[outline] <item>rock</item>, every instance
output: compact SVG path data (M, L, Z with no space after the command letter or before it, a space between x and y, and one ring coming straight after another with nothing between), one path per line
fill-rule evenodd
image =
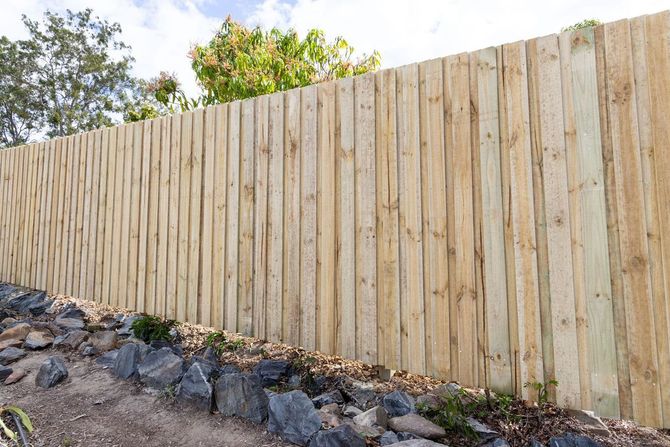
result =
M382 404L388 413L389 417L397 417L406 415L415 411L415 406L414 399L406 393L402 391L397 390L385 395L382 400Z
M431 394L426 394L417 397L416 402L416 406L420 405L425 407L429 409L438 409L443 403L441 399L435 395Z
M598 416L597 417L593 411L584 410L567 409L568 414L573 417L586 426L587 429L594 434L606 437L611 434L608 428Z
M14 347L8 347L0 352L0 364L6 365L10 363L14 362L26 356L26 352L22 349Z
M140 358L140 352L138 344L126 344L119 350L114 363L114 372L117 377L124 379L130 379L137 376L137 371Z
M532 438L528 447L545 447L544 444L540 443L540 442L533 438Z
M444 444L440 444L426 439L414 439L412 440L407 440L392 444L388 445L391 447L444 447Z
M233 373L220 376L215 385L215 400L218 411L225 416L239 416L257 423L262 423L267 419L268 413L268 397L259 382L257 377L250 374Z
M119 350L112 350L104 353L96 359L96 363L101 365L107 368L113 368L115 363L116 358L117 358Z
M458 397L462 396L464 392L461 386L454 382L450 382L445 384L440 385L432 390L430 394L440 397Z
M115 348L118 336L116 332L112 331L98 331L89 336L88 340L94 348L101 352L105 352L111 350Z
M57 316L54 321L57 326L64 329L68 330L82 330L85 326L83 319L85 315L83 311L75 307L71 307L66 310Z
M2 365L0 365L0 380L4 380L8 378L13 372L13 369L10 367Z
M409 432L398 432L396 434L400 442L409 440L422 439L421 437Z
M427 439L438 439L446 436L446 431L441 427L437 425L417 414L410 413L403 416L391 418L388 423L389 427L396 432L408 432Z
M365 439L360 436L348 425L342 425L332 429L319 431L309 444L310 447L366 447Z
M83 320L86 314L83 310L73 305L63 310L56 318L60 317L62 318Z
M4 318L0 323L0 326L3 328L7 328L11 326L13 324L17 322L17 320L11 317L6 317L8 318Z
M22 346L24 342L22 340L18 339L9 339L1 341L0 342L0 350L3 350L10 347L20 347Z
M59 357L51 356L43 362L36 377L36 385L43 388L50 388L56 385L68 377L68 371L64 364L63 360Z
M99 354L99 350L94 347L87 342L87 343L83 343L80 347L79 352L80 350L81 355L86 357L89 356L93 356Z
M287 384L291 389L299 389L301 385L301 378L299 374L294 374L289 377Z
M347 417L353 418L358 415L362 413L363 411L356 407L351 405L347 405L349 406L345 406L343 411L343 415Z
M336 403L332 403L330 404L324 405L321 409L327 412L334 414L340 415L340 409L338 404Z
M26 376L26 374L25 370L21 369L14 369L14 370L4 381L4 385L8 385L16 383Z
M482 423L472 417L468 417L466 420L472 429L478 436L481 441L485 441L493 439L499 437L499 433Z
M552 437L549 441L548 447L601 447L601 444L586 436L573 434L574 433L567 433L562 436L556 437Z
M493 439L488 441L483 444L479 444L481 445L478 447L510 447L509 443L503 438L495 438Z
M54 337L52 333L47 329L32 329L26 338L24 344L24 348L34 350L43 349L51 345L54 341Z
M183 356L183 349L181 345L176 345L166 340L152 340L149 344L149 346L156 350L163 348L167 348L174 352L177 356Z
M317 412L323 423L330 427L339 427L342 423L340 417L332 411L328 411L323 406L321 409L317 410Z
M358 408L367 408L371 403L376 401L377 395L372 384L358 381L353 381L343 390L349 400L353 401Z
M14 288L14 292L2 299L3 305L1 306L12 310L15 312L21 314L31 314L37 316L42 314L52 305L53 301L47 299L46 293L42 291L37 291L29 289L19 288Z
M325 405L331 404L332 403L341 404L345 401L343 397L339 390L335 390L328 393L322 394L312 399L312 401L316 408L320 408Z
M183 375L184 360L173 352L168 348L163 348L149 353L139 366L138 370L140 381L145 385L151 388L162 390L168 386L177 384Z
M23 342L31 331L31 326L26 323L18 323L2 332L0 335L0 342L4 341L13 340L17 340Z
M219 367L218 366L218 357L215 351L212 347L207 347L205 351L204 351L202 355L195 356L195 355L190 358L191 365L195 363L195 362L206 363L210 365L215 368Z
M352 422L346 422L345 425L350 425L355 432L364 437L376 438L377 437L384 432L384 429L380 427L373 427L363 426L356 424Z
M273 386L278 384L279 380L287 375L290 367L289 361L281 360L263 359L253 369L253 373L261 379L261 384L264 388Z
M178 401L190 404L202 410L209 411L212 405L212 400L213 388L209 381L213 371L213 367L207 363L196 362L190 367L184 375L177 389L176 397Z
M240 368L235 365L229 364L225 365L223 365L219 370L219 375L233 374L237 374L241 373L241 372Z
M139 361L140 363L144 361L147 356L151 353L155 351L153 348L148 345L147 345L142 342L138 342L140 343L136 343L138 347L139 357Z
M387 428L388 417L388 413L382 406L376 406L371 409L354 417L353 419L354 423L362 426Z
M120 336L128 336L133 335L132 327L132 323L140 318L140 316L135 315L124 317L122 327L117 330L117 334Z
M54 347L59 347L57 346L66 347L72 349L76 349L89 338L89 333L85 331L81 330L73 330L67 334L55 338L53 344Z
M275 395L269 400L268 417L268 431L279 435L283 440L303 446L307 445L310 439L321 427L321 420L314 407L313 403L305 393L299 390L295 390L287 393Z
M382 434L378 441L379 441L380 446L386 446L394 444L400 442L395 432L391 431L386 431L386 432Z

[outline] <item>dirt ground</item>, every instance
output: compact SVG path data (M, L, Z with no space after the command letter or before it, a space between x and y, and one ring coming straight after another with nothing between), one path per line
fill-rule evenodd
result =
M21 368L29 373L18 383L8 386L0 386L0 405L7 404L17 405L28 413L35 428L31 438L33 447L138 447L192 446L196 447L215 446L228 447L261 446L272 447L289 445L266 431L265 426L255 425L239 418L227 418L192 409L182 408L177 404L144 392L140 386L113 377L110 372L90 359L51 350L43 352L31 353L25 358L12 364L12 368ZM35 378L40 365L49 355L59 355L64 359L69 372L69 379L53 388L45 390L35 386Z

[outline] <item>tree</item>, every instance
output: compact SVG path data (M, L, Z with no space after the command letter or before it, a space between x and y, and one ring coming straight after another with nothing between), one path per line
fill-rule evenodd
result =
M23 16L22 20L29 33L29 39L12 42L4 36L0 45L0 92L3 96L0 125L1 145L14 145L26 142L36 135L52 137L67 135L111 125L126 110L128 103L136 101L138 83L129 73L134 60L130 54L130 47L118 39L122 29L118 23L111 23L94 16L91 9L75 13L69 10L63 15L47 11L41 22Z
M311 29L302 40L294 29L283 31L275 27L268 32L258 27L250 29L227 17L221 28L207 44L194 46L190 54L195 75L204 92L199 98L189 99L180 88L176 77L163 73L153 81L152 86L156 100L174 110L176 105L183 110L199 106L227 102L290 89L376 70L380 64L380 57L377 51L353 61L354 48L342 37L338 37L331 43L327 42L323 30Z
M597 26L602 24L601 20L595 19L586 19L582 21L570 26L565 27L561 29L561 32L571 31L575 31L584 28L592 27Z
M44 115L41 111L41 97L34 83L34 74L37 70L34 48L29 42L13 42L3 36L0 40L0 99L0 147L22 145L29 141L31 135L42 127Z

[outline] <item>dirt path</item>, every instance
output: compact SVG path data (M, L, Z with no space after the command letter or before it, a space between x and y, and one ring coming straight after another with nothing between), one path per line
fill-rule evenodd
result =
M132 383L114 378L110 372L90 359L50 350L45 352L31 353L25 358L12 364L12 368L22 368L29 373L20 382L9 386L0 386L0 405L9 404L18 405L28 413L35 427L31 440L34 447L47 446L123 447L208 446L234 447L253 446L289 446L266 431L264 426L255 425L241 419L223 417L180 406L148 394ZM49 355L59 355L64 359L69 372L68 379L54 388L45 390L35 386L35 378L40 365Z

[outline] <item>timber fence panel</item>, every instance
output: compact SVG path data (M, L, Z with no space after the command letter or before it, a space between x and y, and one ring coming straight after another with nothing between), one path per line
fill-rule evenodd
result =
M670 12L656 14L437 59L173 115L0 150L0 280L283 343L370 363L536 399L536 390L526 383L558 381L548 395L562 406L592 410L603 416L629 418L648 425L670 427L670 238L665 230L670 223Z

